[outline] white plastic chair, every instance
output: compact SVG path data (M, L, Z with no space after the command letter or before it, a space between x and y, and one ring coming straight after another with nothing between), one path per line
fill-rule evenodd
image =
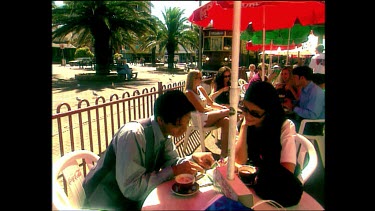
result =
M244 97L246 92L249 85L250 84L242 84L240 87L240 100L243 100Z
M202 87L204 88L208 95L210 95L210 94L212 90L211 84L209 84L205 82L202 81L201 84Z
M215 141L216 143L218 139L218 129L221 129L217 126L203 127L204 122L203 122L201 117L201 113L197 111L193 111L195 112L191 112L191 119L190 124L187 129L186 132L184 140L183 150L184 154L187 148L188 142L190 135L193 130L197 130L199 133L200 140L202 152L206 151L205 146L205 137L206 132L210 131L214 133Z
M310 140L315 140L318 146L318 151L324 168L325 166L325 126L324 124L323 131L322 135L308 135L304 134L304 131L306 124L310 123L315 122L325 123L325 119L303 119L301 122L300 127L298 133L303 135Z
M303 185L306 182L316 169L318 163L317 154L313 144L305 137L302 135L297 133L295 136L295 139L297 151L297 163L299 163L301 170L300 179Z
M240 86L244 84L245 84L249 83L245 80L241 78L239 78L238 81L238 85Z
M68 153L61 157L58 161L53 164L52 179L52 187L53 185L52 194L52 210L81 210L85 199L85 193L82 184L83 181L88 172L95 166L99 158L99 156L92 152L88 150L78 150ZM67 193L62 186L66 185L67 187ZM64 176L61 179L60 175Z

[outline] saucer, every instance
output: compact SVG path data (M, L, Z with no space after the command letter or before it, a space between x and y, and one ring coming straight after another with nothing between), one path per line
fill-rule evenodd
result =
M189 196L193 195L197 193L199 189L199 185L198 183L194 183L194 184L191 189L187 190L180 190L178 186L177 187L177 183L174 183L171 188L173 193L180 196Z

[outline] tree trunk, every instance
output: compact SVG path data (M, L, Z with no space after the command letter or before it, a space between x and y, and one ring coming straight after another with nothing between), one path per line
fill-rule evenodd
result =
M110 65L112 60L113 62L111 47L109 43L110 39L110 32L107 27L104 21L99 18L97 18L94 22L91 28L91 31L94 38L94 43L96 63L96 74L99 75L109 75L110 71Z
M174 52L175 50L174 45L175 47L174 43L170 42L168 42L167 47L166 45L168 56L168 69L173 69L174 67Z
M151 57L151 62L153 67L157 66L156 65L156 47L154 47L152 48Z

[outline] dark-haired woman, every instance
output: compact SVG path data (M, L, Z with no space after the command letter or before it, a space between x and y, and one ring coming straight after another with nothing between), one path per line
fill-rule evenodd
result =
M231 77L231 70L228 66L224 66L220 68L219 68L218 72L215 77L213 83L213 92L210 96L213 101L219 104L224 105L228 108L229 108L230 100L229 102L230 96L229 98L230 89L231 81L230 83Z
M299 173L296 167L297 160L296 153L295 136L296 132L294 123L290 120L286 118L276 90L271 83L262 81L252 83L247 90L243 102L240 108L245 118L242 123L240 129L239 137L235 147L235 162L238 164L250 164L258 168L258 174L254 190L261 198L274 200L285 206L291 206L298 203L303 192L301 183L298 178Z

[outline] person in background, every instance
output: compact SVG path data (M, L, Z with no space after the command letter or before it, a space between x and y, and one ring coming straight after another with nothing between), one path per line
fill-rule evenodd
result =
M249 82L249 85L248 86L252 85L250 84L257 81L263 81L262 78L262 64L259 64L256 69L255 72L254 76L252 78ZM268 79L266 75L266 71L268 67L268 65L265 65L265 72L264 81L267 81Z
M315 50L316 54L311 58L309 65L309 67L313 69L313 82L319 86L323 89L325 89L325 60L324 45L320 44L318 45L317 45Z
M201 113L203 122L205 122L204 126L210 126L215 125L221 128L221 152L220 156L223 158L227 157L228 151L228 143L229 121L229 109L225 106L217 103L212 100L208 95L204 88L201 86L202 74L199 70L192 70L188 73L186 82L185 93L188 99L193 105L195 108L195 110Z
M273 83L276 78L280 75L281 69L280 71L280 66L276 65L274 65L271 70L270 70L268 75L268 79L267 81L271 83Z
M220 68L219 68L218 72L215 77L213 81L213 91L210 96L213 101L219 104L224 105L228 108L229 108L230 102L230 98L229 93L230 95L231 75L231 70L228 66L224 66Z
M249 76L247 81L250 82L255 73L256 66L254 64L250 64L248 68L249 70Z
M243 101L243 105L239 106L245 118L241 123L239 135L235 145L235 166L240 166L245 164L254 166L258 168L258 172L257 179L253 187L258 196L268 199L274 200L285 206L289 206L297 204L301 197L303 191L301 182L298 178L300 171L296 168L297 164L295 138L296 130L293 122L285 117L285 113L279 100L278 94L272 84L265 81L259 81L251 84L247 90Z
M126 59L122 59L124 60L120 60L120 64L117 65L117 71L119 75L124 75L128 76L126 77L129 81L132 77L132 73L131 69L130 69Z
M298 131L302 119L325 119L325 96L324 92L321 87L317 85L312 81L313 77L313 72L311 68L307 66L299 66L294 68L292 72L295 85L301 90L300 95L298 100L293 101L286 98L284 101L283 105L289 112L293 112L294 118L292 119L295 124ZM304 134L314 135L317 134L322 134L323 128L323 123L310 123L306 125Z
M184 93L178 90L172 91L167 91L156 99L154 106L154 115L146 119L128 122L123 125L114 136L105 152L100 157L96 165L87 175L83 182L83 186L86 196L84 208L94 209L117 210L139 210L148 194L157 186L165 181L170 180L175 176L182 173L189 173L194 175L199 171L203 172L205 169L209 169L214 162L214 158L210 152L198 152L184 158L178 157L177 151L171 136L178 137L185 133L191 117L190 112L196 110Z
M248 78L246 72L246 68L245 66L241 66L240 68L239 66L238 73L238 79L242 79L246 81L248 81Z

